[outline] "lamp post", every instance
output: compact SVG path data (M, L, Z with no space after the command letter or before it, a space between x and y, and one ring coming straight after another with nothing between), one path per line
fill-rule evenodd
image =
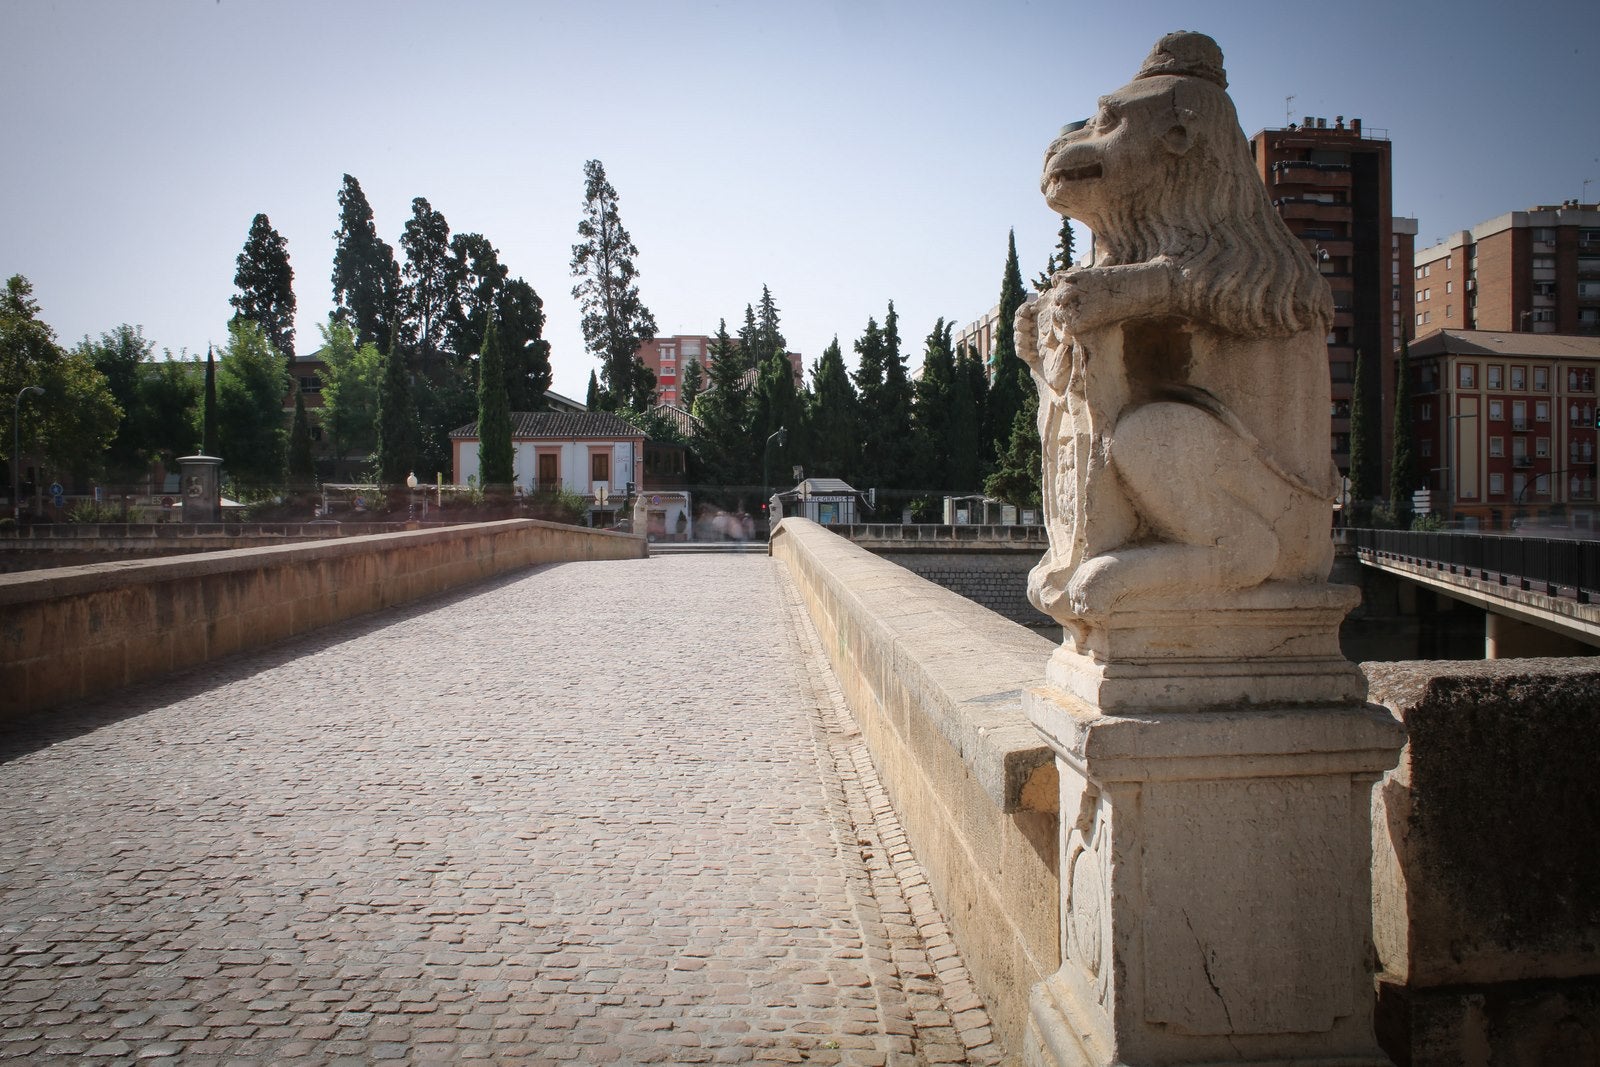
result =
M769 436L764 447L763 456L763 506L767 506L766 502L770 499L769 484L769 470L770 448L774 439L778 440L780 446L786 444L787 437L786 432L786 427L780 426L779 430ZM768 511L769 529L771 521L771 515Z
M12 483L13 517L14 521L20 522L20 492L19 488L20 454L20 405L24 396L28 395L43 396L45 389L39 386L27 386L18 392L14 406L14 434L12 459Z

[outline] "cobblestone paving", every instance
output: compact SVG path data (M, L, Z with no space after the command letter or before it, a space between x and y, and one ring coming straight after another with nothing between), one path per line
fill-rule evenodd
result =
M766 557L685 557L548 567L415 608L355 622L154 685L0 730L0 1060L110 1063L645 1062L996 1063L1003 1058L785 574Z

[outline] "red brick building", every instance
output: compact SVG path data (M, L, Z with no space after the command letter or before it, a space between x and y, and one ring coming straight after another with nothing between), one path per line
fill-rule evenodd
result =
M1333 294L1335 318L1328 342L1333 405L1332 452L1341 472L1348 472L1351 404L1357 352L1363 355L1366 397L1382 397L1378 415L1385 480L1392 443L1394 365L1412 298L1411 277L1416 220L1392 215L1391 144L1383 132L1364 129L1360 118L1346 123L1341 115L1332 121L1307 116L1302 124L1257 132L1249 143L1257 169L1281 218L1319 264Z
M645 340L638 352L639 359L657 376L657 399L660 404L679 405L683 378L690 362L700 363L702 371L702 389L709 377L711 337L706 335L675 335ZM796 389L803 387L803 363L800 353L785 352L793 368Z
M1541 206L1493 218L1414 254L1414 325L1418 335L1434 330L1480 330L1600 336L1600 205L1581 205L1574 201L1558 206Z
M1434 492L1433 509L1483 529L1510 529L1514 520L1562 525L1592 533L1595 529L1597 460L1600 456L1596 427L1600 365L1600 337L1496 331L1437 330L1411 343L1411 399L1418 471Z

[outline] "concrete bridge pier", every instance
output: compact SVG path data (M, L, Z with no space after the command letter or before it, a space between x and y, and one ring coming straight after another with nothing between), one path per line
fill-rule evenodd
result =
M1594 655L1594 646L1572 637L1547 628L1491 611L1485 612L1485 660L1539 657L1568 657Z

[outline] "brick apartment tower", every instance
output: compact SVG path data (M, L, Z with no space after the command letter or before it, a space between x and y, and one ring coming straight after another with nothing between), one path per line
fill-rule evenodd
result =
M708 382L713 338L708 335L675 335L651 338L644 341L638 351L638 358L656 375L658 403L680 405L683 376L690 362L700 363L703 375L700 388L704 389ZM792 368L797 389L803 388L803 359L800 353L786 352Z
M1570 202L1557 206L1542 206L1498 216L1415 253L1413 271L1415 336L1442 329L1600 336L1600 205Z
M1346 123L1342 116L1332 120L1308 117L1299 125L1259 131L1251 140L1251 150L1259 173L1280 216L1318 262L1334 296L1335 318L1328 340L1333 409L1331 452L1342 473L1348 473L1351 401L1357 352L1363 354L1366 398L1382 398L1375 410L1372 441L1380 447L1381 491L1386 489L1391 450L1395 360L1412 300L1412 268L1416 220L1392 216L1391 143L1381 132L1364 130L1360 118Z

